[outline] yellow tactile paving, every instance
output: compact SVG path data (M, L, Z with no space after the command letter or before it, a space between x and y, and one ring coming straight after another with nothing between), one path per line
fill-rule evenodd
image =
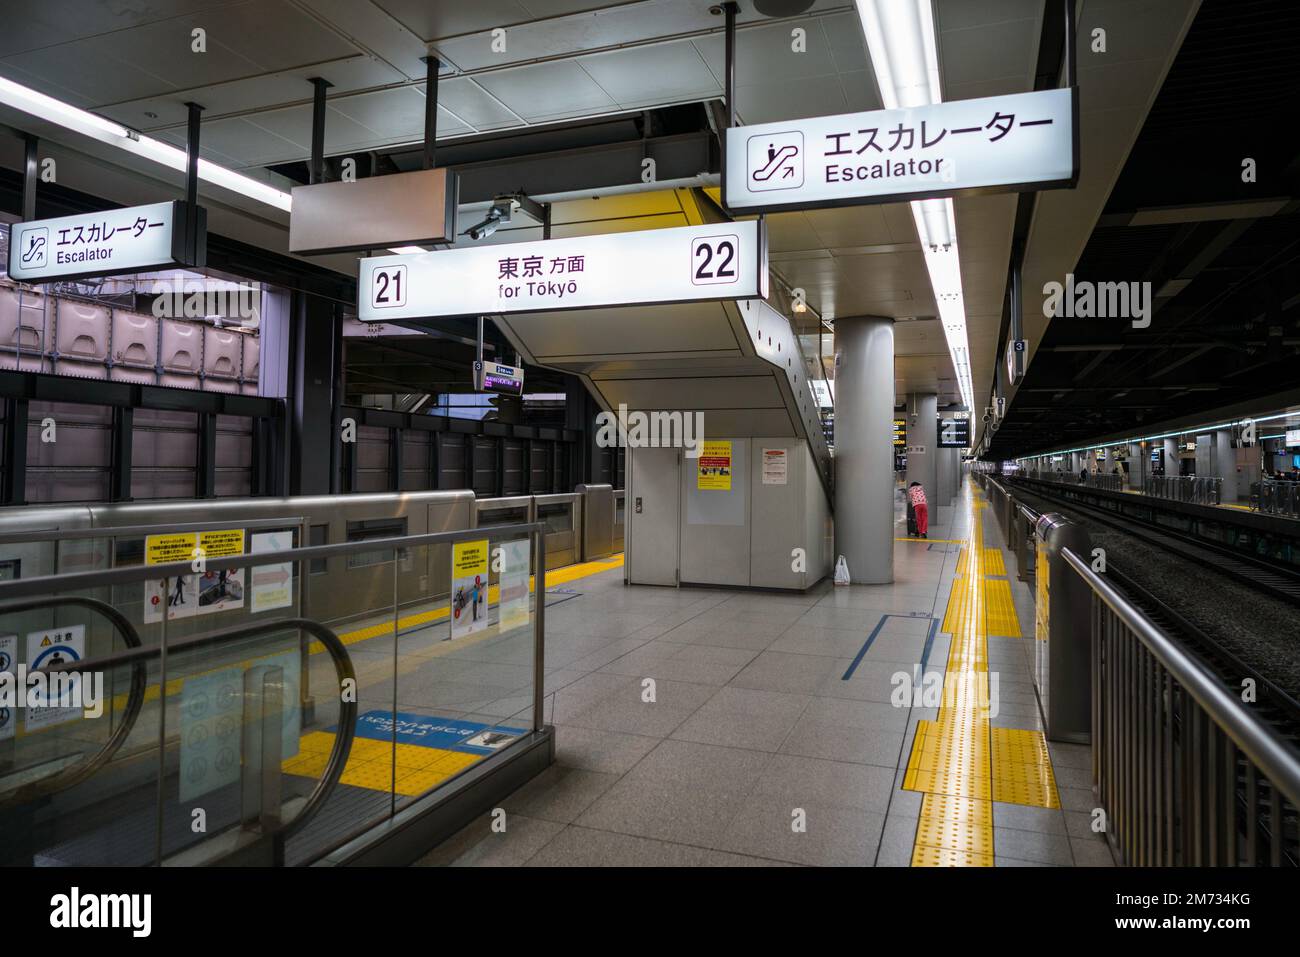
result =
M903 787L924 792L911 865L916 866L994 866L993 800L1043 807L1060 807L1046 744L1041 732L992 728L989 715L988 636L1022 637L1001 549L984 547L981 509L988 506L977 489L971 498L971 533L960 554L941 629L952 636L938 719L918 722Z
M341 783L373 790L388 792L392 789L404 796L420 795L482 758L478 755L358 737L354 738L346 767L340 779ZM302 737L300 745L300 754L283 762L282 769L286 774L317 778L323 775L335 734L328 732L312 732Z
M1022 637L1018 616L1013 602L1010 581L993 579L984 583L986 594L987 633L992 635L1017 638Z
M1060 808L1060 802L1045 738L1042 732L1021 729L991 728L993 788L994 800L1048 808Z

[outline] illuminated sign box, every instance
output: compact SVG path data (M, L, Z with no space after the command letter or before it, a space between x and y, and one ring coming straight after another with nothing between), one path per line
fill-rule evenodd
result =
M937 448L967 448L970 444L970 425L967 412L938 416L937 429Z
M479 391L522 397L524 376L521 368L485 360L474 364L475 388Z
M447 244L454 243L457 199L457 179L446 169L434 169L294 187L290 225L290 252L303 255L427 244Z
M1068 88L942 103L912 108L810 118L727 129L723 190L725 207L737 213L820 208L921 199L970 193L1002 192L1074 186L1078 177L1075 92Z
M581 309L595 307L766 298L768 269L765 230L758 221L748 221L587 236L522 243L463 247L426 253L365 258L359 262L358 319L369 322Z
M206 210L197 207L198 249L195 263L186 263L185 248L189 206L180 200L106 211L12 224L10 231L8 274L14 280L33 283L135 273L182 265L203 266L206 256Z

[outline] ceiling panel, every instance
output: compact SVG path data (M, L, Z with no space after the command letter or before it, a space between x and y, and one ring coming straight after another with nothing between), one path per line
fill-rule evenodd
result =
M287 72L262 75L194 89L184 96L176 94L128 101L100 108L97 112L143 132L185 123L187 114L184 101L191 98L202 105L207 118L262 110L269 104L286 104L311 100L314 90L308 79L317 76L325 77L332 85L329 95L333 98L352 92L402 82L402 74L386 64L361 54L348 59L310 66Z
M0 56L26 51L131 28L169 18L202 11L219 15L225 7L235 5L239 0L138 0L130 3L101 3L89 4L84 0L6 0L4 7L5 30L0 35Z
M578 60L582 67L616 103L625 108L687 100L710 99L721 95L722 89L693 44L687 41L584 56Z
M519 23L529 18L523 4L514 0L475 0L471 4L459 0L371 0L374 6L387 13L417 36L426 41L434 39L487 30L500 26Z
M481 75L477 79L483 88L520 116L535 121L616 110L617 105L577 63L572 61L557 61Z

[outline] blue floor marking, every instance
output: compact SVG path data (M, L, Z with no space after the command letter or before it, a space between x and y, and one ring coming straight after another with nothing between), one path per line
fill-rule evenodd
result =
M938 618L931 618L931 622L921 658L921 671L924 675L928 663L928 659L933 647L934 640L940 623Z
M920 617L926 617L930 619L930 625L923 651L921 661L921 670L924 672L937 630L939 624L939 620L923 613L914 613L900 614L889 613L882 615L880 620L870 634L840 680L850 680L859 665L884 626L887 619L895 617L913 619Z
M880 620L872 631L844 674L842 680L849 680L883 627L886 620L892 615L886 614L881 616Z

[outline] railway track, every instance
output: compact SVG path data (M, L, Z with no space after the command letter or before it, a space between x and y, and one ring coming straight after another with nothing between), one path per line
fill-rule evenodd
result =
M1194 648L1202 660L1235 696L1241 694L1243 678L1255 681L1258 712L1295 746L1300 749L1300 702L1258 668L1249 663L1137 581L1113 560L1108 560L1106 575L1156 626ZM1059 500L1034 488L1027 496L1046 502L1087 524L1095 523L1140 540L1200 566L1225 575L1289 604L1300 605L1300 577L1199 542L1191 544L1185 538L1140 522L1126 522L1095 508L1069 501Z

